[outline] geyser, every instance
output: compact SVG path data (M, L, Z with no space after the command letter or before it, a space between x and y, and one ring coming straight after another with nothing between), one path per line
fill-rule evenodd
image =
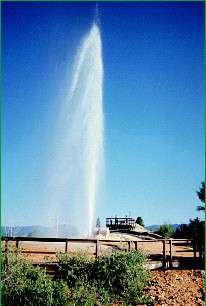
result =
M58 123L56 127L55 140L53 146L52 164L49 173L50 178L47 183L47 190L50 194L50 207L49 218L54 220L57 215L60 223L65 223L78 226L78 231L80 235L91 235L94 220L95 205L97 196L97 192L102 174L103 166L103 76L102 49L101 37L99 27L96 20L92 25L90 30L83 40L77 53L74 64L71 81L67 95L60 108Z

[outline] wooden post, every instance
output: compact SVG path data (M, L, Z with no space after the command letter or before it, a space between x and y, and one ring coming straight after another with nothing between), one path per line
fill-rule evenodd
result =
M163 267L166 268L166 240L165 239L161 242L163 242Z
M68 241L66 239L65 244L65 253L69 252L68 251Z
M131 249L131 241L128 241L128 250L130 253Z
M201 243L199 241L199 258L201 259L203 256L203 248Z
M100 247L100 241L98 240L96 240L96 259L99 255Z
M137 241L134 241L135 245L135 249L137 252Z
M193 238L193 244L194 258L198 257L197 256L197 250L196 246L196 242Z
M16 240L16 253L18 253L19 244L19 240Z
M171 269L172 267L172 256L173 258L172 253L172 237L169 241L170 250L169 253L170 256L169 261L169 265Z
M8 239L5 239L5 252L7 255L8 251Z
M7 267L8 264L8 239L5 239L5 263Z

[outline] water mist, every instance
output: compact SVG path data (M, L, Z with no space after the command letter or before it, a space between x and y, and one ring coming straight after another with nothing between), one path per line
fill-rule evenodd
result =
M94 217L97 194L99 185L103 170L103 136L104 132L103 123L103 76L102 47L100 31L96 20L92 25L90 30L84 38L76 55L74 63L71 81L69 88L67 97L61 106L59 121L56 128L55 143L55 149L52 154L52 166L50 170L50 176L48 184L49 190L51 191L50 196L51 209L49 213L50 218L58 216L59 222L67 223L71 225L78 226L78 231L80 235L91 235L94 222Z

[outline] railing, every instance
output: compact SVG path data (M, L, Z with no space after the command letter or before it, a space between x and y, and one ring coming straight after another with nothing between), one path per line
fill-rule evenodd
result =
M154 260L160 260L163 262L163 266L166 267L168 262L170 267L172 265L172 261L178 256L173 256L177 252L192 252L195 259L197 256L197 251L194 243L192 239L167 239L145 240L134 240L130 241L126 240L111 240L85 239L59 238L27 237L6 237L4 236L0 239L6 243L2 252L7 254L9 251L9 241L15 242L16 249L23 253L37 253L54 254L57 252L44 251L46 252L26 250L28 251L21 251L19 247L20 247L20 242L40 242L55 243L60 242L65 244L64 248L64 252L67 253L69 244L78 243L95 244L95 252L93 255L97 258L100 254L100 249L102 245L113 246L117 246L116 243L120 244L120 249L124 243L126 246L126 250L130 252L132 250L138 250L140 244L149 243L155 244L156 243L162 243L162 250L160 254L153 255L149 253L149 259ZM179 244L188 246L188 250L178 251L173 248ZM169 250L165 249L169 246Z
M131 218L120 218L114 217L116 218L106 218L106 227L110 229L130 229L135 228L136 222L135 224L135 219Z

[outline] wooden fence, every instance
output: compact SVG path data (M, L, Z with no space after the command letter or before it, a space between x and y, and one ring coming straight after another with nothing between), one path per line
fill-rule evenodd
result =
M174 247L178 245L187 246L188 248L185 252L192 252L191 256L194 258L200 257L201 259L203 256L203 252L202 250L197 253L197 249L196 245L192 239L167 239L145 240L134 240L130 241L126 240L114 240L82 239L52 238L34 237L10 237L2 236L0 240L5 243L2 252L8 254L9 250L9 241L15 242L16 249L23 253L37 253L54 254L57 252L45 251L46 252L37 251L35 252L31 250L23 251L20 250L20 242L34 242L57 243L61 242L65 244L64 248L64 252L67 253L69 244L79 243L90 244L95 244L95 253L93 254L96 258L101 254L100 250L102 245L115 246L116 243L121 245L123 244L127 246L123 248L127 250L127 251L138 250L140 244L149 243L154 244L158 242L162 244L162 249L160 254L153 255L149 253L149 260L161 260L165 268L169 262L169 266L172 266L172 261L178 257L174 255Z

